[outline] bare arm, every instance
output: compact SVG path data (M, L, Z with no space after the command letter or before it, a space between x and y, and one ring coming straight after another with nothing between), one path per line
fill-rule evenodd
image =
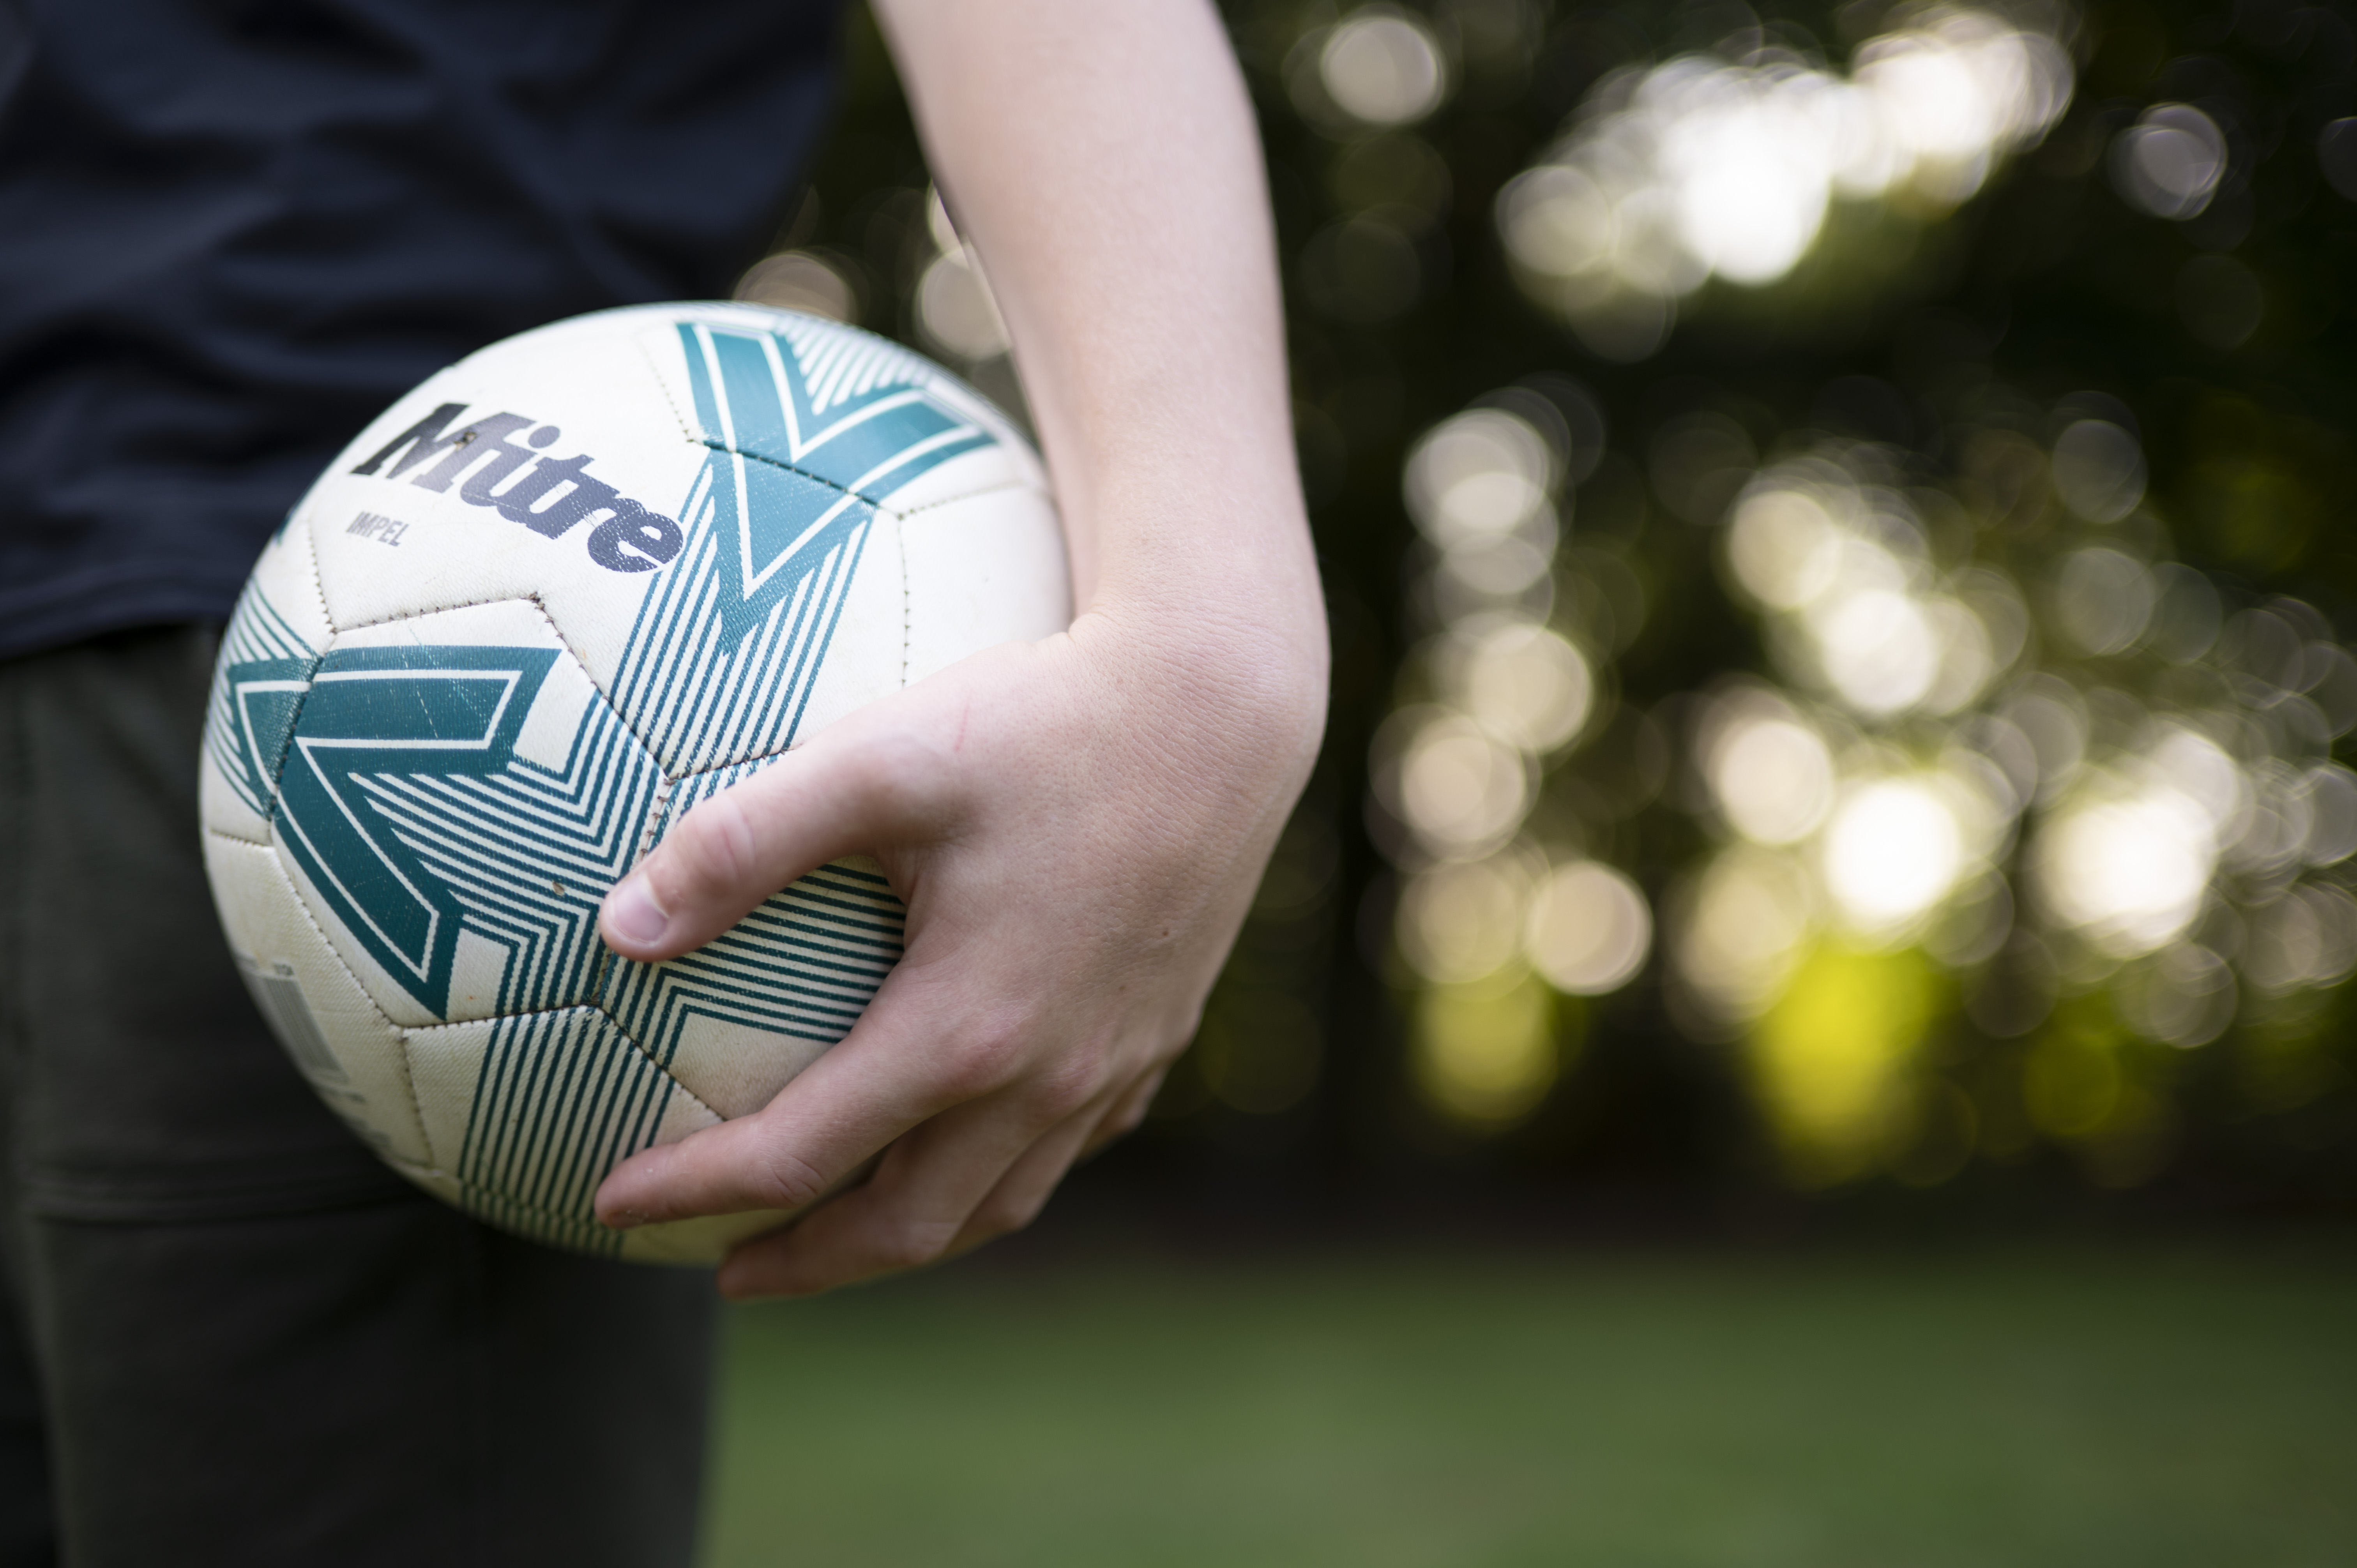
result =
M1156 595L1198 613L1227 596L1213 590L1244 571L1291 608L1315 610L1316 586L1293 471L1280 301L1257 136L1242 81L1210 5L1181 0L1106 5L1084 0L973 4L961 0L880 0L930 156L961 223L982 254L1006 318L1072 539L1079 603L1107 610L1174 575L1203 595Z
M600 1189L599 1212L611 1224L808 1203L880 1150L877 1173L785 1231L740 1247L720 1277L730 1294L810 1292L943 1255L1028 1222L1080 1152L1135 1122L1171 1057L1184 1046L1314 754L1322 723L1327 652L1319 595L1293 465L1274 248L1251 110L1214 13L1199 0L877 0L938 178L985 265L1007 322L1066 524L1080 616L1065 636L988 650L831 727L768 770L700 808L607 901L602 929L617 951L658 960L706 941L791 878L840 854L874 851L909 905L908 951L852 1033L759 1112L633 1158Z

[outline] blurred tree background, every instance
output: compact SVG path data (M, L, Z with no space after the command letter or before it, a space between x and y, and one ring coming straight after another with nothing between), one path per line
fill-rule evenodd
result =
M1422 6L1232 0L1224 9L1260 113L1286 273L1299 455L1329 592L1336 671L1326 752L1202 1024L1143 1132L1080 1182L1202 1216L1603 1215L1638 1221L1825 1214L2010 1216L2120 1203L2166 1215L2342 1209L2357 1193L2357 1102L2346 979L2357 963L2357 777L2335 761L2357 721L2357 558L2341 521L2352 486L2350 288L2357 245L2357 15L2294 0L1950 5L1437 0ZM739 294L848 318L933 352L1013 408L1021 395L985 282L930 184L888 59L858 12L841 122L804 201Z

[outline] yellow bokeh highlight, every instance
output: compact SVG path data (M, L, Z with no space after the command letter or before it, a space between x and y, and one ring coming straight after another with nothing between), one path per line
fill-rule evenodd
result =
M1521 1120L1536 1108L1560 1075L1564 1063L1555 1034L1555 996L1544 983L1516 964L1479 983L1433 986L1418 995L1411 1023L1412 1066L1415 1081L1428 1101L1452 1120L1493 1129Z
M1755 1024L1749 1043L1754 1089L1796 1186L1827 1187L1860 1175L1877 1162L1896 1131L1908 1125L1912 1060L1935 1015L1943 981L1925 959L1912 950L1875 954L1827 944L1813 950L1798 965L1781 994Z

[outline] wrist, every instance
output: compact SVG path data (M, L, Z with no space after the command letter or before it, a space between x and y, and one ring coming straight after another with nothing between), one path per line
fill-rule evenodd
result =
M1329 685L1329 641L1313 571L1306 592L1290 583L1163 580L1133 594L1108 584L1075 621L1070 636L1084 655L1112 676L1128 709L1181 712L1219 725L1225 745L1269 757L1298 757L1304 773L1322 740Z

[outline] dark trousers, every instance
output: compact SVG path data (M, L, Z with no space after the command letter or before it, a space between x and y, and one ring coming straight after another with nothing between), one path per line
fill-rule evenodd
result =
M704 1439L714 1308L707 1276L576 1258L497 1233L420 1194L385 1169L315 1099L264 1028L221 938L199 861L194 772L215 636L183 628L116 635L0 668L0 1568L438 1564L662 1565L690 1561Z

